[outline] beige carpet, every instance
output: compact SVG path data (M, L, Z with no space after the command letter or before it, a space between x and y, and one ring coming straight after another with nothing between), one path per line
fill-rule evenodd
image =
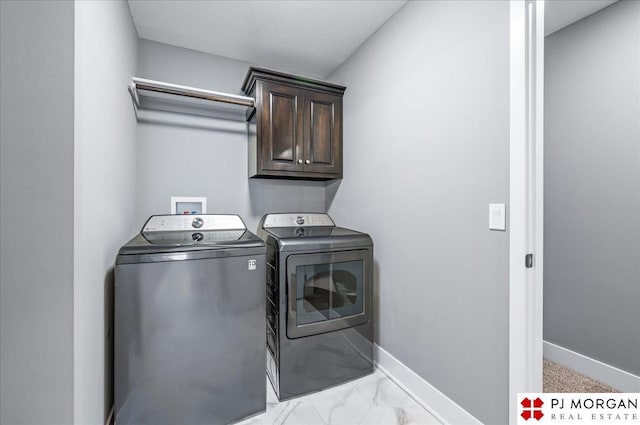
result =
M543 391L546 393L615 393L620 391L576 372L545 359L543 366Z

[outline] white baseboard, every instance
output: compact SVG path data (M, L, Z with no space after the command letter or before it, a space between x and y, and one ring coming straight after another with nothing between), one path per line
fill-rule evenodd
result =
M606 384L623 392L631 392L635 393L640 392L640 377L607 364L547 341L543 341L544 358L551 361L574 370L579 373Z
M443 424L466 424L471 425L482 424L479 420L414 372L409 368L378 345L374 343L374 360L378 368L427 410Z

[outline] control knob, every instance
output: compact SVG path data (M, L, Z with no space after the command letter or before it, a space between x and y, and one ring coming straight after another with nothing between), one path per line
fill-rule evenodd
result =
M198 232L199 233L194 233L192 234L192 238L194 242L199 242L203 240L204 239L204 235L203 234Z
M201 217L197 217L193 219L192 223L192 227L197 229L202 227L204 223L204 221Z
M304 217L302 216L298 216L296 219L296 223L299 225L304 225L305 221Z

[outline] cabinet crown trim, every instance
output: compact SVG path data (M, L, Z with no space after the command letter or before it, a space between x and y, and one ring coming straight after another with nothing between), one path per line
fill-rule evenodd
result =
M295 84L296 86L342 96L347 87L336 84L310 78L257 67L250 67L244 80L242 86L243 91L247 96L253 89L257 80L269 81L286 84Z

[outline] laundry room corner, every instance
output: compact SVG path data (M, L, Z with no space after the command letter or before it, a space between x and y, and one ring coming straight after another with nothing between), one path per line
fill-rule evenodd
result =
M209 117L200 117L196 120L183 119L167 126L165 116L159 114L155 116L148 115L137 123L136 162L136 211L138 222L142 222L152 214L167 210L172 196L203 196L207 198L209 210L221 213L238 213L245 219L249 229L256 230L259 220L266 211L275 212L300 211L325 212L325 182L294 180L248 179L248 162L247 124ZM241 61L142 39L138 43L138 76L155 80L168 81L188 86L205 87L234 94L241 94L242 77L246 74L251 64Z
M122 2L74 2L75 19L74 160L74 398L74 423L103 423L109 415L113 402L113 267L118 247L135 233L139 224L135 220L135 208L136 121L128 92L123 89L136 71L137 47L137 34L127 4Z

